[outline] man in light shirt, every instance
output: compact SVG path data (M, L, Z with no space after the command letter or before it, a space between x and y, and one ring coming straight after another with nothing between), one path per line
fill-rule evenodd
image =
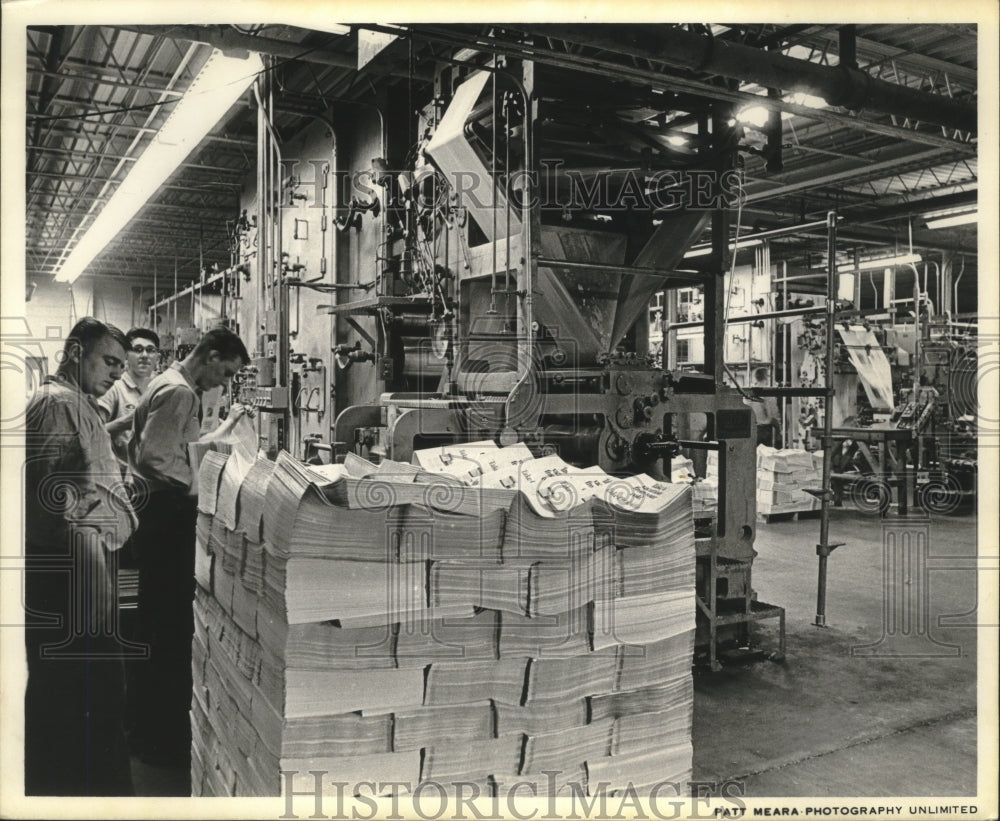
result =
M197 499L192 490L196 476L189 460L188 445L200 439L201 392L226 384L249 359L244 343L227 328L216 328L206 332L190 354L154 378L133 413L133 437L129 444L129 464L139 491L137 506L140 524L132 543L139 563L138 637L150 646L150 659L137 665L137 725L132 739L134 752L147 763L169 766L190 766L191 727L188 714L192 694L191 645L193 633L194 558Z
M106 429L111 437L115 452L124 469L128 467L127 446L132 434L132 415L156 370L159 360L159 337L153 330L144 328L133 328L125 335L128 342L125 373L97 402L106 423Z
M121 331L89 317L80 320L68 334L57 373L46 380L29 401L25 419L25 639L28 673L25 697L25 793L29 795L89 796L132 795L132 785L124 726L124 695L123 646L117 632L117 589L115 568L119 549L134 529L135 519L96 399L112 387L123 371L127 342Z
M134 411L156 371L159 361L160 340L155 331L145 328L133 328L126 333L126 364L124 373L98 401L98 408L101 413L123 476L131 486L132 478L128 465L128 443L132 436L132 418ZM137 661L126 663L127 724L130 734L136 722L135 673ZM130 573L133 582L138 568L132 545L130 541L120 552L119 568ZM130 637L135 633L134 610L127 610L122 613L121 624L123 633Z

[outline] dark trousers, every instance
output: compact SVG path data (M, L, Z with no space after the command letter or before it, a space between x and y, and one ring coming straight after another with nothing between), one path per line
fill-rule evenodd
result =
M133 790L124 724L125 688L122 658L130 649L118 633L115 567L116 554L104 554L105 562L81 562L82 545L52 546L28 543L25 582L26 625L25 630L28 676L25 694L25 794L60 796L132 796ZM75 562L71 551L78 551Z
M132 741L133 750L147 761L181 766L190 761L191 731L189 713L192 695L191 646L193 635L194 558L197 509L195 497L171 491L152 492L138 507L139 526L131 542L139 565L139 584L136 620L136 639L148 645L149 658L135 663L135 722Z

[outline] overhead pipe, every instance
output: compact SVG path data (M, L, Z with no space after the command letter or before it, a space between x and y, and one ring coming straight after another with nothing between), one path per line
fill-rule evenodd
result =
M957 317L959 313L958 306L958 294L959 282L964 274L965 266L965 255L963 254L961 258L961 265L959 273L955 279L953 284L954 294L952 306L952 312L955 317Z
M769 108L765 128L765 135L766 141L763 151L766 164L766 171L771 174L780 174L784 168L782 152L783 146L783 129L781 111L777 108ZM781 89L769 88L767 92L768 98L780 102L781 94Z
M745 104L760 103L768 107L778 105L782 110L817 121L890 137L894 139L945 148L969 156L976 156L976 147L974 143L925 130L917 130L874 120L863 119L829 109L815 109L784 101L778 104L758 95L729 89L704 79L696 79L689 76L663 74L663 70L616 62L608 56L573 54L540 44L540 40L524 43L498 39L493 36L462 35L427 24L407 25L410 34L429 40L449 44L457 50L465 49L467 54L473 54L476 49L492 53L505 54L516 59L534 61L603 76L609 73L656 87L662 86L699 97ZM398 28L364 23L364 28L398 35ZM459 65L470 65L469 61L439 57L442 61ZM683 122L694 121L691 117L681 117Z
M970 132L977 131L977 107L943 95L922 92L878 79L846 63L832 67L692 32L680 27L655 26L646 28L601 24L554 24L531 27L531 31L581 44L657 61L678 69L752 82L763 87L821 96L828 104L856 111L865 109Z
M290 41L247 34L230 27L219 26L173 25L167 27L150 25L114 25L118 29L143 34L163 36L173 40L185 40L206 44L225 52L252 51L285 59L298 59L319 64L357 69L356 57L344 53L321 50Z
M767 120L765 126L765 139L764 155L766 162L766 172L774 174L780 174L784 168L782 152L783 146L783 131L782 112L777 105L767 109ZM767 98L780 104L782 95L781 88L767 88ZM775 43L768 46L767 51L775 51L779 46Z
M190 25L172 25L167 27L150 25L114 25L113 27L122 30L207 44L226 53L252 51L286 60L294 60L358 71L357 57L353 54L310 47L296 42L247 34L230 27ZM429 81L434 78L429 71L414 72L394 69L384 72L392 76Z
M858 69L856 46L856 27L854 24L842 26L838 29L839 51L839 66L854 69Z

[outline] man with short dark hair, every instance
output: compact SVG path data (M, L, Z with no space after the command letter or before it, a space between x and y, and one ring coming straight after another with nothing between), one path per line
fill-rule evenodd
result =
M123 467L127 469L128 459L127 446L132 434L132 414L154 375L159 361L159 337L152 329L135 327L127 332L126 367L122 377L97 402L106 422L106 429L111 437L116 455Z
M147 763L169 766L190 766L191 727L188 714L192 694L191 645L193 634L194 558L197 499L192 493L196 467L189 463L188 445L200 438L201 392L223 385L250 359L240 337L223 327L207 331L189 355L153 379L133 414L133 437L129 445L130 467L144 496L139 507L139 527L132 542L139 563L138 634L150 647L150 658L137 666L137 725L133 738L134 751Z
M47 379L31 399L26 412L25 511L25 595L28 680L25 695L25 793L31 795L100 796L129 795L133 793L124 730L124 684L122 644L117 631L117 588L115 571L117 551L133 531L135 519L96 400L112 387L124 368L126 341L120 330L89 317L80 320L67 336L57 373Z

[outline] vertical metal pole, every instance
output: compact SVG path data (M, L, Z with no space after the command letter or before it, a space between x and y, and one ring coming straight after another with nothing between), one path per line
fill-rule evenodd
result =
M705 316L704 363L705 373L714 376L718 382L724 373L726 321L725 313L726 297L725 290L726 284L725 279L729 258L729 211L722 203L714 210L711 218L712 276L705 284ZM721 150L729 130L728 111L717 105L713 108L711 120L711 150L719 157L715 167L719 176L731 167L731 154ZM714 187L716 193L720 192L720 185Z
M274 200L274 274L277 285L276 301L277 319L277 343L276 348L278 385L290 389L289 367L290 363L289 314L289 288L285 282L285 272L283 262L283 170L281 150L277 133L272 131L270 139L275 180L274 188L278 195ZM274 83L269 83L267 102L268 110L268 120L273 124L275 111L274 92ZM282 414L286 431L290 422L290 411L287 407ZM286 447L292 453L291 443L287 442Z
M848 68L858 68L856 45L856 25L845 25L838 28L839 42L839 65Z
M860 260L860 254L859 250L856 246L853 251L854 285L854 308L859 311L862 309L862 281L863 273L859 270ZM877 293L875 299L877 304ZM872 306L877 308L877 305Z
M826 626L826 611L827 560L833 548L829 543L829 497L832 468L831 454L833 421L832 416L832 382L834 363L834 327L836 316L837 277L836 262L837 222L836 212L830 211L827 216L828 244L827 252L828 262L828 272L826 314L825 399L824 414L823 457L820 532L820 541L817 546L818 570L817 604L815 622L816 626Z
M257 197L256 270L257 274L256 295L254 310L256 351L258 356L264 356L266 352L265 318L268 307L267 300L267 280L269 268L270 239L268 233L268 218L269 214L268 197L272 195L270 189L269 164L270 147L266 127L267 113L265 103L266 85L270 76L269 72L264 72L256 79L255 94L258 107L257 130ZM270 67L270 57L265 59Z
M914 304L914 320L915 354L913 360L912 401L916 403L921 399L921 364L923 348L923 336L926 330L921 321L921 292L918 273L916 265L912 265L914 276L913 296ZM910 475L916 479L916 475L923 463L924 437L915 425L913 433L915 447L911 451L913 460L912 474L906 462L907 447L901 443L898 450L902 460L902 479L897 486L899 502L898 512L905 513L908 502ZM926 298L926 278L923 294Z

